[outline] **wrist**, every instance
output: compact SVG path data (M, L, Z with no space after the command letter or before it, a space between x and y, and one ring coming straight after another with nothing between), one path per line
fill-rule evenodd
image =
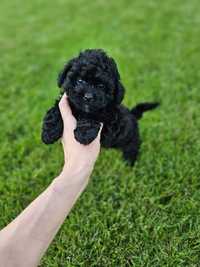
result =
M64 176L69 176L67 175L74 176L85 176L90 175L93 169L94 165L95 164L80 162L65 162L62 170L61 173Z
M52 182L53 190L61 195L63 194L66 195L70 192L75 194L81 191L81 192L84 190L88 183L90 174L92 172L86 172L84 169L84 172L80 172L70 168L69 166L64 166L61 172Z
M57 179L63 181L64 184L69 185L74 185L78 186L86 183L89 179L89 177L93 169L94 168L90 165L78 165L64 164L63 168Z

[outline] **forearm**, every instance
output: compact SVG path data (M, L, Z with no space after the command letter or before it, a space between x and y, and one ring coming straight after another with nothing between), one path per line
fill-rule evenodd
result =
M47 189L37 198L12 222L0 232L0 267L13 267L18 266L22 267L24 266L28 267L37 266L42 256L46 250L62 224L66 216L67 216L73 205L87 184L91 170L84 168L84 171L76 171L64 168L61 174L56 178L53 181Z

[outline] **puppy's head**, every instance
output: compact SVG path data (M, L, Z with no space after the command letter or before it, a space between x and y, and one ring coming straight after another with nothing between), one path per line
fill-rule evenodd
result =
M108 57L104 51L100 49L89 49L80 53L78 57L72 59L65 65L63 70L60 73L58 77L58 86L64 89L68 96L70 100L74 105L78 109L87 113L92 113L97 112L107 107L112 105L116 105L120 104L123 98L124 94L124 89L120 81L120 76L115 61L110 57Z

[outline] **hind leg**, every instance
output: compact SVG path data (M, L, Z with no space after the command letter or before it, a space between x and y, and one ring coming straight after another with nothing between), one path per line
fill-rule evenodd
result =
M123 156L124 158L127 162L129 164L132 166L134 166L134 164L138 156L140 147L140 143L139 136L136 137L138 138L135 138L129 142L125 144L122 148Z

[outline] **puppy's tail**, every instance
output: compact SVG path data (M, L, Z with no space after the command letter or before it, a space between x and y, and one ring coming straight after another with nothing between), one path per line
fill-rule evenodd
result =
M139 120L141 118L142 118L143 113L147 111L152 110L159 106L160 104L159 102L155 102L149 103L145 102L147 103L141 103L137 105L131 109L131 113L133 114L135 118Z

